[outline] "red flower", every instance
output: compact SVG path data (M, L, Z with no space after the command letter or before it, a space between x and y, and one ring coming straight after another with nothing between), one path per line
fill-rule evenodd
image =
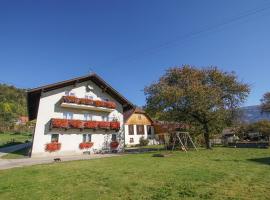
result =
M61 143L56 142L52 142L47 144L46 143L45 150L45 151L52 152L57 151L61 149Z
M120 128L120 122L114 121L112 122L110 122L110 128L113 130L119 130Z
M83 142L79 144L79 148L82 149L86 149L90 148L95 144L92 142Z
M104 101L98 100L93 101L95 102L95 106L100 107L106 107L106 102Z
M80 98L79 103L85 105L92 105L93 107L94 103L94 100L90 99L82 98Z
M106 103L106 107L109 108L115 109L116 108L116 104L115 103L111 101L107 101Z
M53 119L52 118L51 123L52 128L68 128L68 120L66 119Z
M69 123L70 128L77 128L81 129L84 128L84 124L83 121L79 120L68 120L68 125Z
M63 96L63 102L68 103L79 103L79 98L77 98L74 96Z
M99 128L104 129L110 129L110 122L104 121L100 121L98 124Z
M85 128L94 129L98 128L98 124L100 124L96 121L86 121L85 120L84 125Z
M119 145L120 144L116 141L112 141L110 144L110 146L112 149L116 149Z

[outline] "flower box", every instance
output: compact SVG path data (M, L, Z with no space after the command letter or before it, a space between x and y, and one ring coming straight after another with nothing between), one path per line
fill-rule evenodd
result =
M100 124L96 121L85 121L84 124L84 128L93 129L97 129L98 128L98 124Z
M51 127L54 128L68 128L69 127L68 120L66 119L52 119L51 122Z
M79 104L88 105L94 106L94 100L91 99L81 98L80 97Z
M46 143L45 150L45 151L52 152L57 151L61 149L61 143L56 142L52 142L47 144Z
M104 101L98 100L93 101L95 102L95 106L100 107L106 107L106 102Z
M114 121L112 122L110 122L110 129L115 130L119 130L120 128L120 122Z
M105 102L105 107L115 109L116 108L116 104L114 102L108 101L109 102Z
M101 121L98 123L98 127L102 129L110 129L110 122L105 121Z
M112 141L110 144L111 149L116 149L119 145L120 144L116 141Z
M79 148L82 149L86 149L90 148L95 144L92 142L83 142L79 144Z
M84 124L83 121L79 120L68 120L69 127L72 128L76 128L80 129L84 128Z
M79 103L79 99L74 96L64 96L63 98L63 102L68 103Z

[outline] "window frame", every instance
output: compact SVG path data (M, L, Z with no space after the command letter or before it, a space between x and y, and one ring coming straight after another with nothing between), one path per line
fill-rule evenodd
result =
M144 125L136 125L137 129L136 127L137 133L137 135L144 135L145 133L145 129ZM140 127L142 127L142 131L138 131L140 130Z
M57 142L58 144L59 140L59 134L51 134L51 142ZM56 136L56 138L53 137Z
M134 125L132 124L133 125L128 125L128 135L134 135ZM131 130L132 130L132 131L131 132Z

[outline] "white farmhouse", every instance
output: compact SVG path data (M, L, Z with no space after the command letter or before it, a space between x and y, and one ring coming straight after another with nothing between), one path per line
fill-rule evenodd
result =
M132 104L109 85L100 77L96 73L85 76L69 80L32 89L28 91L28 105L29 119L32 120L36 119L36 125L33 137L33 143L31 157L48 156L70 155L88 153L94 153L102 150L103 152L122 151L124 146L124 124L123 113L128 110L133 108Z

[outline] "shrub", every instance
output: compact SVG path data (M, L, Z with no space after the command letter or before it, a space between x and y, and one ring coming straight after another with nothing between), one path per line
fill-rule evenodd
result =
M144 138L145 137L141 137L139 140L139 145L142 146L147 146L149 142L149 140Z

